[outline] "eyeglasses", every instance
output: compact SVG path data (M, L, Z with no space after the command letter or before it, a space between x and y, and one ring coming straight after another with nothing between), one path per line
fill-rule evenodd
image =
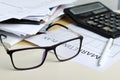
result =
M80 35L76 33L74 34L77 35L76 37L65 41L60 42L51 46L43 47L34 47L24 48L11 50L6 47L3 40L5 39L3 38L7 38L7 36L3 34L0 34L0 40L8 55L10 56L13 67L18 70L24 70L33 69L38 67L42 65L44 62L46 58L49 51L52 50L53 50L55 55L58 60L62 62L62 61L66 61L71 59L75 57L79 54L81 48L83 37ZM58 23L53 24L49 25L49 27L45 30L48 30L54 26L55 28L55 26L64 27L64 28L69 30L73 32L72 30L71 30L67 27Z

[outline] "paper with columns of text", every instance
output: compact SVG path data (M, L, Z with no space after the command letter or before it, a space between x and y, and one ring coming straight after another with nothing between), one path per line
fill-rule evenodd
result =
M84 36L83 43L81 51L79 55L73 59L71 60L73 61L80 64L85 65L89 67L97 70L102 71L106 69L108 67L115 61L118 59L118 56L116 56L117 54L116 55L114 54L120 51L118 49L117 52L115 48L118 48L116 49L120 48L120 46L115 45L113 46L113 50L114 56L112 53L109 57L108 55L109 59L109 60L104 66L100 67L97 66L98 61L99 57L100 59L101 53L104 47L107 40L107 39L104 38L102 39L97 38L100 37L100 36L81 28L78 28L73 25L69 25L69 29L70 28L76 31L77 29L77 32ZM53 31L47 33L47 34L38 35L27 39L26 40L40 46L50 46L57 43L56 42L56 41L61 42L59 41L67 39L74 36L70 34L73 34L67 31L65 31L61 29L58 29ZM95 35L92 36L91 34L95 34ZM61 56L64 54L60 54ZM70 51L72 50L71 48ZM59 34L59 38L58 36Z

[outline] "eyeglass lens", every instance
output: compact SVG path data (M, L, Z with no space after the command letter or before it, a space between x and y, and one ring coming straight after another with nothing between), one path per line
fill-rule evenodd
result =
M43 61L45 57L44 58L45 54L45 49L29 49L25 50L17 51L12 54L13 62L15 66L15 67L23 69L25 68L29 68L37 66L42 64ZM57 56L59 59L60 60L65 60L73 57L78 54L80 46L80 41L81 43L80 39L76 39L59 45L55 48L55 52Z

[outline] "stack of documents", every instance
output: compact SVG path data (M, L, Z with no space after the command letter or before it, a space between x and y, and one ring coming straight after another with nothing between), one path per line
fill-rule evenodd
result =
M53 20L63 14L63 11L62 11L66 6L70 4L71 6L72 4L70 3L72 3L77 0L19 0L21 1L17 0L0 0L0 7L1 5L0 10L1 10L0 15L0 30L8 32L16 35L23 38L23 36L25 37L31 35L33 35L39 32L46 24L47 23L51 23L49 22L55 21ZM21 40L20 38L19 42ZM10 24L9 22L10 20ZM12 20L14 21L11 21ZM15 21L16 20L18 21ZM23 22L20 22L21 21ZM35 22L32 22L33 21Z
M68 0L70 1L66 0L67 1L61 0L33 0L35 1L31 0L19 0L21 1L15 0L0 0L0 7L1 5L0 10L1 10L0 15L0 21L6 20L11 18L15 18L20 19L25 18L31 16L37 16L41 17L39 16L43 17L50 14L50 9L48 8L57 7L55 6L66 4L71 3L76 0Z

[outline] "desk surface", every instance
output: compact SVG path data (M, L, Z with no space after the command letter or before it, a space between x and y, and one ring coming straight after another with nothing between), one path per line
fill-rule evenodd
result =
M36 80L34 79L41 80L99 80L97 79L104 80L120 80L119 72L120 70L119 71L120 65L120 60L119 60L116 62L111 66L102 72L95 70L83 65L75 63L75 62L70 61L62 62L58 62L56 58L53 54L49 53L45 62L41 67L34 69L30 70L22 71L15 70L12 66L9 56L7 55L4 49L0 46L0 79L3 80ZM24 41L21 42L16 45L12 47L14 48L23 47L23 46L27 46L32 45Z

